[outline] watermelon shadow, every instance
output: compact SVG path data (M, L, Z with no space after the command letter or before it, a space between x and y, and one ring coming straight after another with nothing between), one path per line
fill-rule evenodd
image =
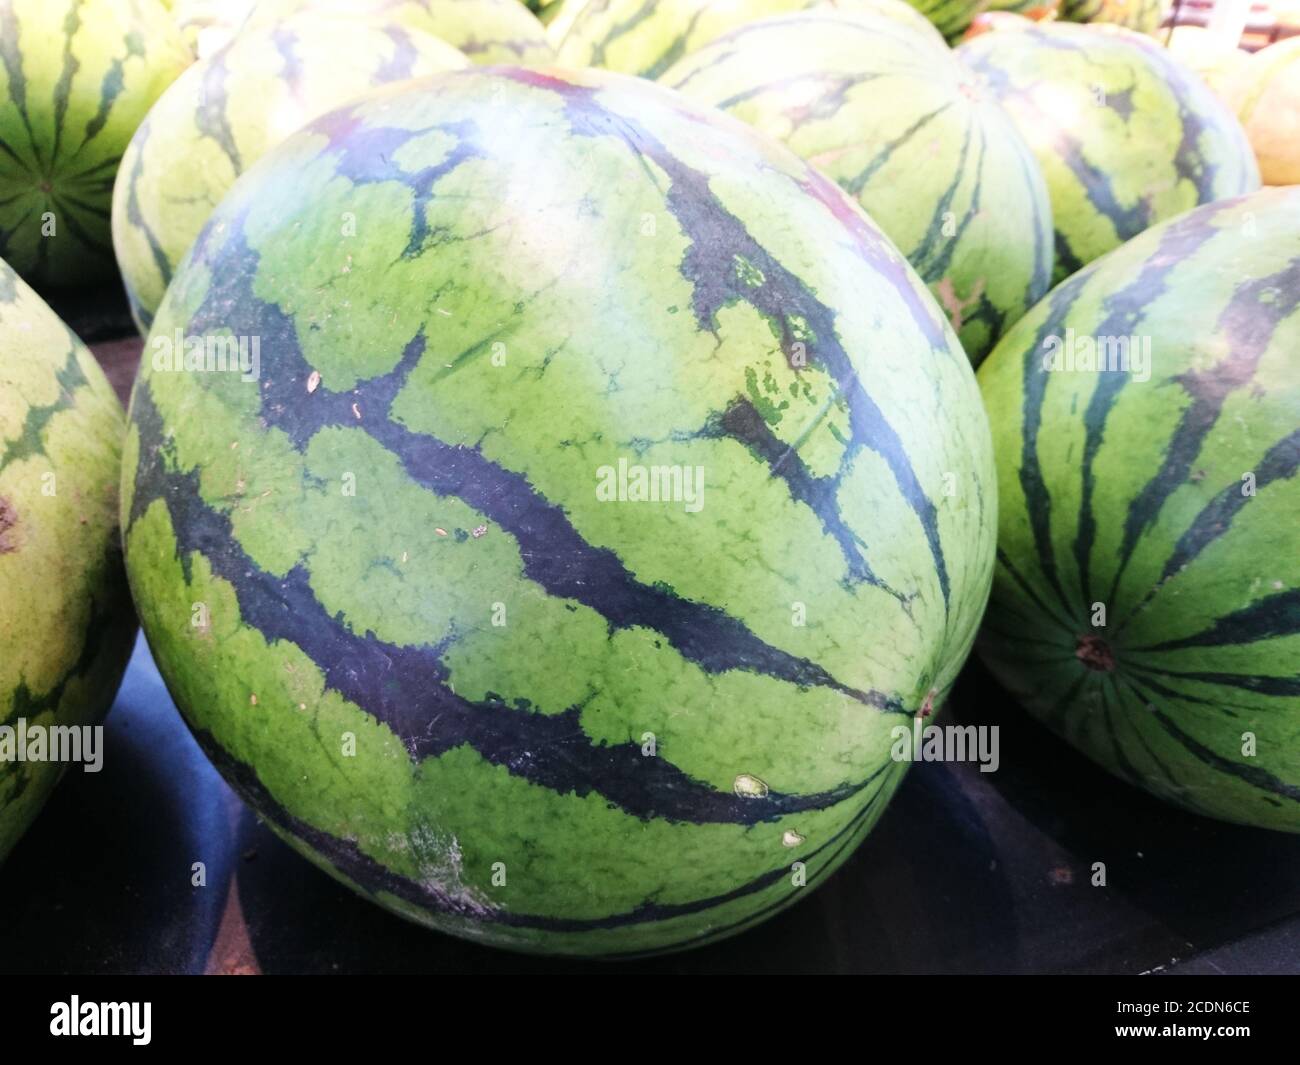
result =
M0 871L0 973L79 973L202 972L219 920L230 869L230 827L225 786L194 743L169 699L142 637L138 639L125 677L105 724L102 770L91 774L72 767ZM205 861L208 888L191 888L191 863Z
M1173 807L1101 769L1027 714L978 662L971 662L954 695L954 718L962 724L999 725L1002 737L1001 769L988 775L987 785L1006 807L1005 819L1021 819L1026 840L1037 841L1037 879L1035 908L1058 924L1057 934L1087 936L1091 944L1079 952L1078 968L1140 971L1165 966L1300 912L1300 836L1228 824ZM1105 863L1106 887L1092 887L1093 863ZM1043 903L1040 896L1056 894L1071 899L1068 909Z

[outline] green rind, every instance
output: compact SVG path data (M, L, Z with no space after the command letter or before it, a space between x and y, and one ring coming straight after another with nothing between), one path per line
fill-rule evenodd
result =
M1196 75L1172 58L1154 42L1124 30L1050 23L1010 33L987 33L964 43L957 52L983 78L1027 141L1042 167L1051 200L1056 234L1056 281L1155 224L1204 203L1259 189L1259 173L1239 121Z
M153 0L0 0L0 256L32 284L74 285L111 277L113 266L109 214L114 175L126 145L150 106L193 59L165 11Z
M657 79L680 59L723 34L747 24L771 16L810 10L866 11L903 23L943 44L943 40L926 19L904 0L744 0L722 3L711 0L568 0L550 28L551 36L557 42L558 62L567 67L595 67Z
M467 58L443 40L396 22L303 16L243 30L227 47L193 66L166 91L134 135L124 157L113 194L112 217L114 248L133 315L141 332L146 333L176 266L239 174L302 125L362 93L385 84L467 66Z
M959 38L977 16L988 7L987 0L907 0L930 21L946 40L953 41Z
M1060 0L991 0L985 6L985 11L1019 14L1028 16L1032 13L1037 21L1058 15Z
M734 30L696 50L664 74L660 81L699 102L724 109L787 145L852 194L917 269L949 317L972 363L977 366L1003 332L1048 291L1052 264L1053 233L1048 193L1033 155L999 105L987 97L972 74L948 50L892 20L873 15L815 11L761 20Z
M1161 24L1167 4L1165 0L1061 0L1060 17L1068 22L1106 24L1119 26L1146 34L1154 33Z
M797 899L795 861L812 885L830 873L874 823L903 772L889 756L893 727L944 696L971 643L991 580L994 509L987 430L969 364L922 283L875 227L833 184L743 125L647 83L594 72L558 74L465 71L383 93L321 120L273 151L235 184L167 291L136 387L122 491L129 576L159 668L201 743L243 795L321 864L404 916L487 943L548 952L616 954L685 946L739 930ZM599 501L596 469L619 460L706 468L703 508ZM261 337L261 378L156 370L148 353L176 331ZM355 237L339 236L342 211L370 221Z
M980 369L979 379L994 431L999 483L999 565L980 652L992 670L1033 714L1105 768L1185 808L1231 821L1300 832L1300 428L1300 189L1269 190L1199 208L1143 234L1069 279L1015 327ZM1046 338L1077 336L1150 338L1153 373L1147 382L1121 373L1044 371ZM1111 650L1113 669L1089 668L1079 656L1081 637L1100 636ZM1107 609L1104 627L1091 624L1096 602ZM1242 752L1251 735L1258 748L1252 757Z
M41 300L9 267L0 261L0 649L0 726L75 726L97 724L111 704L128 657L135 628L123 572L118 533L117 494L124 422L121 408L92 355ZM57 762L0 759L0 863L42 807L66 766Z

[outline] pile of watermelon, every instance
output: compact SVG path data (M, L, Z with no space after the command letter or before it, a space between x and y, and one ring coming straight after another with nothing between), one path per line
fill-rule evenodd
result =
M896 735L941 710L972 647L1029 712L1112 773L1192 811L1247 824L1300 832L1300 188L1295 164L1296 53L1189 65L1152 35L1163 14L1154 1L1044 5L946 0L259 0L221 5L150 0L0 0L7 42L0 88L0 337L0 638L0 720L99 721L121 674L135 611L179 711L228 782L293 848L362 895L415 922L491 945L549 953L620 956L697 946L754 926L826 880L871 830L906 772ZM80 286L116 266L145 346L126 424L87 352L29 287ZM0 761L0 858L58 777ZM72 508L40 501L44 475L62 477ZM85 32L91 59L61 64L61 47Z

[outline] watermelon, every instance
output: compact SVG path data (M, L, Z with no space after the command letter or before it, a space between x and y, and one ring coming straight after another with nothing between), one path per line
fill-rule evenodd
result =
M557 41L559 63L572 67L592 66L657 79L680 58L726 32L765 17L812 9L866 10L894 19L932 37L936 43L944 43L932 25L904 0L663 0L652 4L639 0L565 0L565 5L549 29L553 40Z
M1061 284L1006 336L979 371L980 384L994 429L999 499L998 568L980 653L993 672L1034 715L1107 770L1183 807L1230 821L1300 832L1300 476L1300 189L1290 187L1203 206L1142 234Z
M1261 170L1263 181L1270 185L1300 184L1300 37L1294 37L1266 47L1238 67L1227 89L1238 112Z
M906 256L941 303L972 362L978 364L1004 330L1048 291L1052 264L1053 232L1047 191L1034 157L999 105L983 93L970 71L946 48L892 20L875 15L814 11L753 22L718 38L673 65L659 80L700 102L724 109L785 143L854 196Z
M1093 23L1119 26L1145 34L1153 33L1160 27L1166 9L1166 0L1061 0L1059 14L1061 19L1076 23Z
M258 0L246 26L269 25L296 13L315 18L330 16L368 17L438 36L457 48L476 64L500 64L547 65L555 60L554 50L548 42L545 29L534 14L516 0Z
M1055 277L1058 281L1150 226L1205 202L1257 190L1260 176L1238 120L1194 73L1171 58L1157 43L1127 31L1049 23L1011 33L988 33L961 44L957 53L973 67L1004 106L1039 161L1048 185L1056 233Z
M940 301L973 364L978 364L1008 326L1047 293L1052 271L1052 208L1034 157L1001 108L980 89L973 74L948 49L886 17L814 11L751 22L693 51L659 79L701 103L724 109L783 142L854 196L900 249Z
M947 40L957 40L971 23L975 17L989 6L989 0L908 0L912 5L926 17Z
M109 217L113 179L126 145L151 104L193 59L158 0L0 0L0 255L27 280L37 285L74 285L109 278L113 270Z
M984 7L989 15L1017 14L1034 21L1044 21L1058 17L1061 0L990 0ZM985 15L977 15L973 22L978 21ZM1009 23L1001 27L1008 28Z
M172 11L172 18L186 43L199 59L207 58L226 45L242 25L255 5L255 0L178 0Z
M426 925L502 947L577 954L631 954L707 942L757 923L829 876L873 826L906 769L889 751L896 732L943 700L974 636L991 581L994 509L989 435L970 365L923 283L869 219L833 183L745 125L645 81L606 73L475 68L380 91L312 124L238 180L169 286L132 399L122 497L128 574L159 669L205 751L241 795L308 858L371 899ZM176 372L176 336L260 339L260 372ZM351 238L339 232L343 214L367 220ZM187 623L199 602L207 627Z
M225 49L193 66L165 93L136 132L126 152L113 195L112 224L114 247L133 315L142 332L146 332L176 266L237 176L269 149L307 122L366 90L385 83L467 66L469 61L451 45L428 34L379 21L301 16L243 31Z
M562 5L560 0L527 0L525 5L538 19L544 25L548 25L560 11Z
M0 862L42 808L69 762L51 760L52 728L76 729L97 724L109 708L125 668L136 628L123 572L118 532L118 482L124 423L122 409L97 363L78 339L8 265L0 261L0 649ZM38 735L45 753L37 755Z

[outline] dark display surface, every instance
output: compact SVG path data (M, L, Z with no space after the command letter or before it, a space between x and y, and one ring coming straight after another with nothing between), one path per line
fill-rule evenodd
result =
M520 956L482 948L412 926L353 895L281 843L231 794L190 738L141 640L106 727L104 767L98 775L72 771L0 873L0 972L184 972L383 973L522 971L787 972L1300 972L1300 837L1230 826L1181 813L1104 774L1022 714L974 663L960 682L944 720L1000 725L1001 767L983 775L973 763L915 765L871 837L835 876L792 909L741 936L695 951L638 962L590 963ZM1091 886L1094 862L1105 862L1107 887ZM205 864L206 887L191 887L195 861Z

